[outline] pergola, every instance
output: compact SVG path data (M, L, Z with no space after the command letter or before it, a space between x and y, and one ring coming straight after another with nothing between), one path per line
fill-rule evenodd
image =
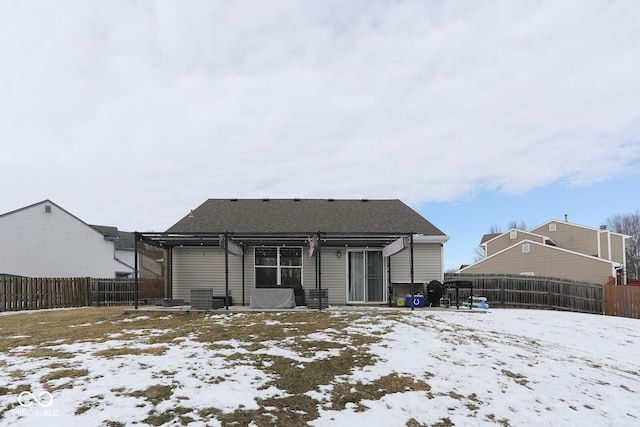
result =
M414 233L405 231L399 232L351 233L324 232L320 231L314 232L283 233L271 232L237 232L222 231L218 232L157 232L135 232L135 309L139 307L138 257L139 251L139 243L143 242L169 251L169 260L173 247L190 246L217 246L225 249L225 295L229 294L229 254L236 256L242 256L244 265L244 255L246 247L267 245L274 246L299 246L308 248L310 257L315 257L316 267L316 289L322 291L322 270L321 247L366 247L381 248L384 257L388 257L406 249L410 249L410 287L412 296L415 290L414 275ZM225 309L229 309L228 299L225 297ZM244 299L244 267L243 269L243 301ZM414 309L413 298L411 298L411 309ZM322 310L321 302L317 309Z

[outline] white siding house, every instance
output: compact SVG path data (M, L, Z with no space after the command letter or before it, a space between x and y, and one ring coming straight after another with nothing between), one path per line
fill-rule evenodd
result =
M110 238L49 200L40 202L8 213L0 215L0 274L33 277L83 277L106 278L133 274L133 268L130 264L117 259L114 239Z

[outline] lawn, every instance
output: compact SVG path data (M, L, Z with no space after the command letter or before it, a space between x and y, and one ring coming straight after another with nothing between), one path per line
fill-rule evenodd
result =
M488 314L460 311L333 309L320 313L313 311L268 312L148 313L125 314L122 308L87 308L0 315L0 425L122 426L126 425L297 426L361 425L402 426L635 425L640 422L640 324L638 320L571 313L525 310L491 310Z

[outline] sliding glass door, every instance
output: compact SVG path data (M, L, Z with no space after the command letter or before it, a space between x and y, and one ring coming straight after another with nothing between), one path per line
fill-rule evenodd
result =
M348 251L348 298L350 302L384 302L385 295L384 290L384 276L383 257L381 251Z

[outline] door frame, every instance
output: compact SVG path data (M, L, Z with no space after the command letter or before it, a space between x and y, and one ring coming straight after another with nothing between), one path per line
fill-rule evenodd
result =
M381 301L356 301L350 300L349 284L350 282L350 253L365 253L364 265L365 267L364 275L365 287L365 295L367 290L366 285L367 276L366 265L367 258L366 253L369 252L382 252L382 250L377 248L350 248L345 251L346 255L345 272L345 299L348 304L384 304L388 303L388 294L387 290L388 282L387 271L388 259L389 258L381 255L382 265L382 281L381 285L382 287L381 291L383 296ZM367 299L366 295L364 299Z

